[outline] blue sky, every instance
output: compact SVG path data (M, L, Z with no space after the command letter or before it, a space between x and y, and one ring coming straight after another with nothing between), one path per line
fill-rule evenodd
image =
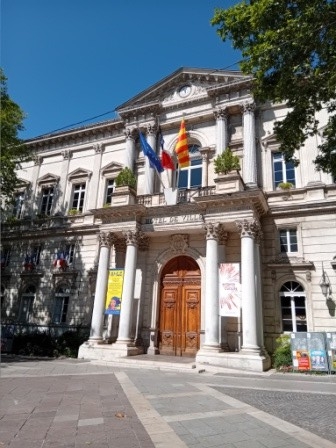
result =
M216 7L224 9L238 0L170 0L164 2L154 0L1 0L1 65L8 79L7 83L9 95L23 110L27 116L24 122L25 130L19 134L21 138L28 139L110 112L102 117L90 120L94 122L115 118L115 108L181 67L218 69L222 68L239 69L235 64L240 58L240 53L233 50L230 42L223 43L210 23Z

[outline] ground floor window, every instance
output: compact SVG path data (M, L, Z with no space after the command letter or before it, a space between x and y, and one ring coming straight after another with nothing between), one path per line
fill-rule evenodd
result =
M307 332L306 305L306 295L302 286L299 283L292 281L284 283L280 290L280 296L282 316L282 330L285 332Z
M29 323L31 320L32 313L34 300L35 300L36 290L35 286L31 285L26 288L22 295L19 314L19 321L25 323Z
M66 323L68 307L69 303L70 289L66 287L62 286L57 289L57 291L55 295L55 304L53 318L53 322L56 323Z

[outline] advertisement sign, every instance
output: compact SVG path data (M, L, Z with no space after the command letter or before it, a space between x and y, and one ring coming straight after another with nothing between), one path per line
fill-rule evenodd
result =
M124 269L111 269L109 271L107 291L105 306L105 314L110 315L120 315L122 293L123 287L124 273Z
M291 342L293 365L294 370L329 371L325 333L319 332L303 332L301 333L291 333Z
M241 299L240 267L240 263L220 263L219 266L219 308L220 316L227 316L240 317Z
M336 333L334 332L327 332L326 335L327 349L329 360L329 365L330 371L336 371Z

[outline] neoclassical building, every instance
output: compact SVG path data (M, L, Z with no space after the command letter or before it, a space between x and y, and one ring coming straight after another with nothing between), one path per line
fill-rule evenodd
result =
M19 172L21 187L17 190L13 207L2 217L2 271L1 290L2 324L10 323L22 326L52 326L59 329L87 325L90 329L90 338L80 347L79 358L106 360L145 353L195 357L196 362L261 371L268 369L276 338L286 332L336 331L336 184L331 175L316 171L313 163L327 118L323 109L319 115L320 134L307 140L305 146L296 154L301 163L297 167L285 161L274 135L274 122L286 116L286 105L258 104L251 95L251 79L238 72L205 69L181 68L118 107L116 119L31 139L25 143L34 154L34 161L22 166ZM115 270L124 273L120 314L105 314L110 273ZM163 146L176 162L176 170L166 169L160 173L154 170L139 141L139 131L160 158ZM182 118L186 127L190 161L189 166L179 169L174 154ZM239 158L240 169L224 175L215 173L214 161L227 147ZM135 189L117 186L116 177L125 166L132 170L137 180Z

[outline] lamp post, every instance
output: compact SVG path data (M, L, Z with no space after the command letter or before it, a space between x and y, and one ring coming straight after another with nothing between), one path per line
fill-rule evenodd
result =
M324 270L323 263L322 261L322 277L320 282L320 286L322 291L322 294L327 298L328 296L330 284L326 276L326 274Z

